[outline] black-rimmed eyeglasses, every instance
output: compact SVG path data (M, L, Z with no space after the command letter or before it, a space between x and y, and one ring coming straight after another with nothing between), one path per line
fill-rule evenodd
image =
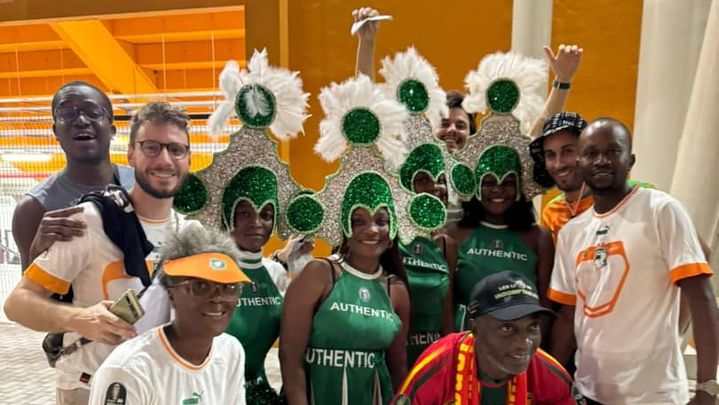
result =
M149 157L156 157L161 153L163 148L167 149L168 153L172 158L177 160L182 159L188 154L189 149L189 145L178 143L163 143L152 140L137 141L143 153Z
M54 114L55 118L66 122L73 121L82 113L86 118L92 121L101 121L109 113L106 108L99 106L86 106L84 107L68 106L60 107L55 109Z

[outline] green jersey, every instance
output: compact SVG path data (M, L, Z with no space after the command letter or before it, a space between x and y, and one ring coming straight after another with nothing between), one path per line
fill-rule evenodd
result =
M403 258L403 263L408 277L411 302L411 317L409 334L407 344L407 364L410 368L419 355L432 343L441 337L441 331L443 311L449 287L448 264L441 250L434 241L419 237L408 245L400 244L399 248Z
M462 331L467 329L466 320L466 307L469 303L470 295L475 285L486 276L498 272L509 270L522 274L534 283L536 288L538 256L524 243L519 233L498 227L492 227L481 224L459 248L457 267L455 274L454 291L454 301L457 308L456 325L458 330Z
M247 383L247 397L248 403L258 403L254 400L257 391L267 390L269 386L266 379L264 367L264 362L268 352L278 337L283 304L283 298L278 288L273 281L263 261L268 260L261 257L261 252L256 253L242 252L243 257L238 264L251 281L250 285L245 285L235 311L226 332L235 337L242 343L246 355L245 372L245 379Z
M401 321L394 311L388 293L388 283L382 278L371 279L371 275L351 273L343 269L328 296L315 313L309 343L305 357L305 366L308 382L309 403L316 405L373 405L388 404L393 394L393 388L384 353L390 346L401 326Z

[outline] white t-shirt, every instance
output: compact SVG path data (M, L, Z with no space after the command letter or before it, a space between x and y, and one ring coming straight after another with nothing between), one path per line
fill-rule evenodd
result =
M703 253L694 227L688 215L678 201L664 192L637 187L611 211L601 215L590 209L568 223L559 233L549 294L550 299L566 305L576 305L574 327L578 348L576 356L576 383L582 393L592 399L607 404L682 404L688 402L688 390L678 328L680 293L677 281L690 277L712 273Z
M204 362L199 366L186 361L174 351L161 326L147 332L118 346L103 363L95 375L90 395L89 405L124 404L137 405L204 404L245 405L244 377L245 357L243 348L237 339L224 333L214 338L210 353Z
M84 222L87 226L83 235L66 242L56 242L44 253L35 259L26 272L26 277L53 292L64 295L72 284L74 295L73 306L82 307L89 307L103 300L117 300L128 288L140 292L143 287L139 278L127 276L124 269L124 254L109 238L104 231L101 214L94 204L89 202L81 204L85 211L71 217ZM74 353L61 357L57 362L56 367L58 371L58 388L65 390L80 388L89 389L88 381L103 360L116 347L93 342L83 346ZM174 212L167 220L155 222L139 218L147 238L156 248L147 257L148 266L151 270L153 263L159 259L159 250L169 234L197 221L187 221L180 215ZM67 346L78 340L81 335L69 332L64 335L63 345Z

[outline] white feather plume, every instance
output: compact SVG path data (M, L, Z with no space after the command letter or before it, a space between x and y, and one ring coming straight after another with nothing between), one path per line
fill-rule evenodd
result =
M437 130L440 127L442 118L446 118L449 112L446 103L446 94L443 89L439 86L439 78L434 68L425 58L418 54L414 47L409 47L406 51L395 54L394 58L387 57L382 60L379 72L384 78L386 82L383 86L383 90L387 92L388 97L396 98L399 85L407 79L413 79L422 83L427 91L429 99L429 103L427 109L424 114L431 123L433 130Z
M541 89L546 85L547 63L543 60L527 57L513 52L505 53L498 52L487 56L482 59L477 69L468 73L465 79L465 86L469 92L463 103L463 108L470 113L480 112L485 113L488 108L486 92L493 82L499 79L508 79L514 81L519 88L520 96L518 104L511 114L520 121L523 133L527 133L533 122L543 109L544 99L541 94Z
M235 60L228 60L219 77L219 81L220 87L225 97L225 99L211 115L208 120L208 124L211 135L216 136L222 133L224 125L234 112L234 102L235 96L239 91L241 87L241 83L239 73L239 66Z
M377 116L380 126L380 133L374 144L389 165L394 169L398 168L403 162L407 152L405 145L405 132L403 121L408 118L405 107L394 99L386 97L378 86L372 83L368 76L360 75L359 77L350 79L340 84L334 83L322 89L319 99L326 117L320 124L320 137L314 149L326 161L331 162L339 158L348 148L348 141L345 137L342 130L342 122L345 114L356 108L366 108Z
M297 72L291 72L287 69L270 66L267 59L267 52L264 48L262 51L255 50L249 62L246 70L239 71L236 62L232 61L235 67L231 67L229 62L220 76L220 84L226 99L210 118L212 132L219 126L219 130L213 133L221 133L222 127L234 109L235 97L243 86L262 85L274 94L276 105L276 115L269 128L278 139L283 140L294 138L299 132L303 132L303 122L308 116L306 112L309 94L302 91L302 82ZM245 96L250 115L267 114L271 107L258 90L253 89ZM222 79L227 70L224 80Z

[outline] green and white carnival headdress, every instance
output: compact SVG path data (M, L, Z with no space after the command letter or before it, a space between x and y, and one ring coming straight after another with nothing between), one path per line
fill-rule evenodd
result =
M452 166L450 178L453 186L463 200L468 200L475 196L481 201L481 183L485 176L492 175L501 183L508 175L515 174L518 181L517 199L523 194L528 199L542 193L544 189L533 180L533 162L529 153L530 138L526 135L533 121L542 111L544 101L539 90L545 85L546 75L546 63L541 60L527 57L512 52L491 54L482 59L477 70L470 72L465 79L465 85L469 92L463 103L463 108L470 113L489 113L481 122L477 134L469 138L464 148L453 155L460 163Z
M224 125L234 111L243 125L239 131L231 135L227 148L213 155L213 160L210 166L190 176L180 192L175 198L175 208L212 226L222 226L231 231L234 227L234 210L241 201L248 201L258 213L268 204L273 205L275 213L275 226L281 239L289 236L289 230L281 214L291 199L302 190L290 175L288 165L278 158L277 143L270 137L268 129L280 140L290 140L303 130L302 123L308 117L306 111L309 94L302 91L302 82L297 73L268 65L266 50L254 52L247 69L240 71L236 62L229 61L220 76L220 85L226 99L211 116L208 121L210 132L214 135L221 133Z
M393 58L387 57L382 60L379 72L386 81L381 87L388 98L394 98L405 106L409 116L404 122L406 137L405 144L409 152L398 172L400 183L405 190L414 193L413 186L415 177L420 173L424 172L436 182L442 175L446 175L446 163L451 159L444 146L435 138L434 133L441 124L441 120L449 115L446 103L446 93L439 87L437 74L429 62L410 47L405 52L397 53ZM409 212L410 218L417 231L417 236L421 235L428 236L439 217L444 224L446 218L446 208L440 200L432 196L424 196L423 209Z
M334 246L340 245L343 236L348 237L352 236L351 213L357 208L362 207L373 213L384 207L390 214L390 237L394 238L398 234L405 244L411 242L413 227L407 211L419 208L424 198L418 199L400 186L398 178L392 175L403 162L406 154L403 121L408 117L404 107L393 99L385 97L381 89L364 75L338 84L334 83L321 91L319 98L326 117L320 124L320 137L314 149L324 160L331 162L341 157L340 167L337 172L326 178L325 187L314 195L299 195L290 204L286 213L289 226L297 233L313 234Z

